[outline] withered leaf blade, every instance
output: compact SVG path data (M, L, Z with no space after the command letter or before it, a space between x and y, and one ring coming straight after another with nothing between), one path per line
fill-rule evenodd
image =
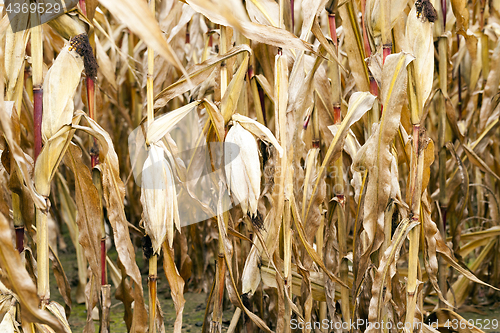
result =
M72 304L71 295L71 288L63 267L59 259L49 244L49 257L52 263L52 268L56 281L59 291L65 303L65 308L66 318L69 318L71 311Z
M124 210L125 192L125 187L120 177L118 157L110 136L102 127L89 117L84 116L91 127L81 126L72 126L86 131L97 139L100 146L100 167L102 172L103 192L104 202L108 212L108 216L113 232L114 241L120 262L124 266L125 274L124 279L129 275L133 281L134 286L132 293L135 302L132 323L132 327L136 330L141 331L145 331L147 326L147 315L145 307L141 276L135 257L135 250L130 237L128 223Z
M176 312L176 317L174 325L174 333L180 333L182 330L182 319L185 301L183 294L185 282L180 275L174 262L173 249L164 242L162 246L163 250L163 265L164 269L171 291L171 295L175 306Z
M102 216L102 211L101 202L97 190L92 181L92 177L88 168L83 161L81 149L72 143L69 147L65 157L64 162L73 172L75 179L75 194L76 204L78 212L77 216L78 234L78 242L82 245L86 259L89 263L92 273L97 281L100 281L100 247Z
M160 108L166 105L173 98L196 87L207 79L219 63L243 52L251 53L251 49L246 45L238 45L229 50L227 53L213 57L188 69L188 74L160 92L155 98L154 108Z
M163 37L162 33L158 24L154 17L148 9L146 2L138 0L98 0L105 7L114 15L129 27L129 29L140 37L148 46L152 48L177 68L186 76L186 72L173 49L166 41Z
M21 259L19 254L12 245L13 234L6 218L0 212L0 265L5 274L2 278L2 282L17 295L21 309L21 317L23 321L45 324L51 327L56 333L66 333L66 331L60 322L46 311L39 309L40 300L38 299L36 288L31 278L23 265L19 265Z
M196 11L204 15L213 22L226 26L232 27L242 33L245 37L258 42L267 44L286 49L292 48L307 51L313 51L312 45L300 39L291 33L289 31L271 26L267 26L249 21L247 17L234 15L229 3L220 2L214 6L214 3L197 0L187 0L187 3Z
M389 199L391 188L391 176L390 169L392 158L390 145L397 131L400 120L401 107L406 95L407 73L406 68L412 57L401 52L387 57L384 65L382 83L382 100L384 107L382 118L378 127L365 144L361 147L353 161L353 168L358 171L362 169L367 170L369 175L363 210L363 227L366 232L368 244L366 250L363 254L360 263L360 274L358 278L363 275L368 266L369 256L381 246L384 238L384 213Z

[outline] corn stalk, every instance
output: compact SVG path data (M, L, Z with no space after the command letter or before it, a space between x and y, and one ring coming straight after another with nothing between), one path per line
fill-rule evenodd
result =
M347 237L348 233L345 215L344 180L343 161L343 153L341 151L338 157L334 162L334 170L335 174L333 182L336 202L335 201L336 208L335 209L337 217L337 238L339 245L339 251L338 256L340 259L340 267L339 269L341 281L348 286L348 262L345 257L347 254ZM333 119L334 125L340 126L342 119L341 112L342 92L341 72L338 63L331 59L328 66L330 80L332 84L331 89L334 114ZM341 302L342 314L344 322L351 323L350 314L349 287L341 286ZM335 13L337 10L336 5L329 15L329 20L330 36L333 41L337 57L339 56L335 17Z
M42 72L43 60L42 29L41 29L39 13L35 13L31 15L31 32L32 48L33 70L33 85L34 107L34 116L35 158L39 157L42 147L42 134L41 130L42 126L43 104ZM49 274L48 241L48 231L47 212L43 212L36 208L37 246L37 262L38 272L37 289L42 305L48 303L50 296Z
M157 304L156 306L157 296L157 265L158 255L154 253L149 259L149 273L148 277L149 299L149 332L154 333L156 332L156 327L155 323ZM153 108L154 100L154 51L152 47L148 47L147 50L147 119L148 130L150 128L154 120L154 112ZM155 0L149 0L149 8L154 18L156 12L155 7Z

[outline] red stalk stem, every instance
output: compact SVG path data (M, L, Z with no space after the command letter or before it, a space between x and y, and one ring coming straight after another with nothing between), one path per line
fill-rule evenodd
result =
M370 84L370 93L374 95L374 96L378 96L378 86L376 81L371 74L369 78Z
M334 120L334 124L340 124L341 122L341 109L340 105L335 105L334 108L334 116L333 114Z
M101 283L102 285L106 285L107 284L106 267L106 239L105 234L101 240Z
M362 29L365 52L365 55L367 58L371 56L371 50L366 30L365 19L365 14L366 0L362 0L361 2L362 22Z
M330 35L332 39L335 46L336 51L338 52L338 44L336 30L335 14L329 14L328 17L330 33Z
M385 60L387 56L391 54L392 50L392 44L384 44L383 47L383 63L385 63Z
M85 0L79 0L79 5L82 12L85 16L87 15L86 10L86 5Z
M20 254L24 249L24 227L22 226L15 228L16 240L16 248Z

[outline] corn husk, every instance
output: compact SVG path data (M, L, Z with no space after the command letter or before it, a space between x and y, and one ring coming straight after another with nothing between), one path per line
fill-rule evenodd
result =
M148 156L143 166L141 190L141 202L144 208L144 224L147 234L150 236L154 253L159 253L163 242L167 239L170 247L172 246L174 231L174 220L180 232L180 227L177 203L177 198L173 173L164 155L165 151L161 144L154 144L149 147Z
M47 73L43 87L44 92L43 103L42 136L45 141L54 135L63 125L70 124L73 117L74 104L73 103L73 98L79 83L84 65L82 57L73 50L69 51L69 43L66 44Z
M74 105L73 101L74 95L79 84L83 67L83 59L74 51L69 51L69 44L66 44L58 56L49 70L45 78L43 87L44 93L43 102L42 137L45 142L45 146L37 160L35 168L35 185L40 194L49 195L50 189L50 181L63 155L72 134L68 128L63 128L65 125L78 124L80 117L73 118Z
M257 213L257 205L260 194L260 188L261 170L257 142L251 133L245 129L237 122L229 131L226 137L224 148L225 154L225 170L228 186L233 194L233 199L240 203L244 214L248 213L254 218Z

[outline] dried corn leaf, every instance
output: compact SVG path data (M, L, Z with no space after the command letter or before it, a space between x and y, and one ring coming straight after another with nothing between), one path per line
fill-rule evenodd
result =
M249 53L245 53L244 58L240 66L237 71L234 75L221 101L220 106L220 110L225 122L227 123L236 110L238 103L244 84L248 67L249 59Z
M498 41L493 53L490 64L491 68L488 75L484 88L483 100L481 106L479 117L478 131L481 131L485 129L487 124L492 122L498 118L500 112L500 108L494 106L493 101L493 97L497 94L499 90L500 78L500 41Z
M313 260L328 276L332 280L347 288L350 288L346 284L330 272L326 267L323 262L323 261L311 244L307 241L305 232L304 227L300 218L296 204L295 200L292 196L291 205L293 220L297 229L300 239L306 250L308 254Z
M33 167L33 162L29 160L27 155L25 155L16 139L15 140L16 135L13 131L13 126L11 117L14 113L14 102L2 102L0 99L0 123L2 132L9 146L9 148L20 171L23 179L28 188L31 197L34 203L37 208L44 211L48 209L48 203L43 195L39 194L36 190L31 176L31 171Z
M4 273L2 280L6 287L13 291L16 295L16 297L20 304L20 313L22 321L45 324L51 327L58 333L65 333L66 331L60 322L46 311L39 309L40 300L37 295L36 288L30 276L23 265L18 265L21 261L20 255L12 245L13 233L6 218L0 213L0 265Z
M219 181L219 201L217 207L217 216L219 236L221 238L223 246L222 247L228 274L229 276L229 283L226 284L230 299L236 303L235 305L242 309L249 318L262 330L269 333L273 333L261 318L247 309L243 303L238 293L232 269L231 261L229 257L230 253L232 253L232 247L231 243L227 237L227 233L224 224L223 216L222 203L223 193L225 186L222 181Z
M372 297L370 301L369 314L369 320L372 322L380 322L383 320L382 315L383 306L390 301L387 291L384 296L383 290L387 288L388 280L392 280L392 279L396 273L396 263L399 257L399 253L404 242L410 231L420 223L408 219L404 219L398 226L392 238L392 241L390 245L383 254L378 268L376 272L372 286ZM372 325L370 330L366 330L372 332L376 329Z
M342 19L345 36L344 45L346 53L347 51L349 66L351 71L351 75L353 76L359 91L369 91L369 81L367 65L364 61L365 57L362 41L362 37L357 24L357 20L353 12L352 3L347 3L346 5L339 7L338 11Z
M297 49L307 51L313 51L312 45L298 38L287 30L251 22L245 14L236 16L233 11L235 7L231 7L231 3L227 3L223 1L219 1L215 3L198 0L187 0L187 3L196 11L204 15L212 22L226 26L229 26L240 32L249 39L262 43L286 49Z
M154 144L160 140L180 121L190 112L194 110L202 101L195 101L184 106L176 110L170 112L154 120L148 129L147 134L147 142L150 144Z
M101 203L98 192L92 181L92 177L90 171L83 161L81 149L73 144L71 144L66 154L64 162L73 172L75 179L75 195L76 207L78 211L76 222L78 226L78 242L83 248L86 260L88 261L91 271L96 281L100 281L101 269L101 265L100 261L101 255L100 241L102 237L101 233L102 217L102 210Z
M171 46L165 40L158 24L148 8L146 2L139 0L99 0L100 3L125 24L126 24L131 31L141 38L144 43L153 49L173 65L179 69L184 75L187 75L185 70Z
M170 286L171 294L175 306L176 312L176 317L174 325L174 333L180 333L182 330L182 318L185 301L183 294L185 282L180 275L175 265L173 253L173 249L164 242L162 246L163 246L163 265L166 276Z
M14 91L19 78L23 79L21 70L24 63L26 45L28 40L28 21L29 15L17 15L12 19L10 20L10 24L5 37L5 61L4 65L6 70L6 100L13 100L14 96ZM22 7L23 4L30 4L27 0L16 2Z
M241 45L231 48L227 53L213 57L188 69L188 74L166 88L157 95L155 97L155 101L154 108L160 108L166 105L173 98L193 89L209 78L209 77L218 64L234 56L243 52L251 53L251 49L246 45Z
M350 127L360 119L367 111L371 109L376 97L367 92L357 92L352 94L349 103L348 110L330 145L318 172L318 176L316 180L306 212L304 221L307 221L309 211L320 181L330 161L335 160L339 155L343 148L345 139Z
M254 120L242 115L238 114L234 114L232 117L233 121L237 122L244 128L249 131L255 136L262 140L267 142L273 144L277 150L280 156L283 154L283 148L279 144L275 137L269 129L265 126Z
M65 317L69 318L71 311L72 304L71 295L71 288L63 267L59 259L53 250L52 246L49 245L49 258L52 262L51 266L55 277L59 292L64 300L66 307L65 314L67 311L67 315Z
M465 32L468 30L469 22L469 14L468 1L466 0L451 0L452 9L454 14L457 19L457 31L461 31Z
M101 147L100 152L100 157L103 182L103 195L107 210L110 223L113 229L114 242L117 250L119 260L123 264L126 275L131 277L134 285L132 293L135 302L132 320L132 329L135 331L145 331L147 326L147 315L144 302L141 275L135 259L135 251L129 235L128 224L125 214L124 208L125 188L120 176L118 158L114 148L113 143L108 133L92 119L86 117L91 129L85 127L79 129L85 129L96 137Z
M381 98L384 108L380 124L368 140L359 150L353 162L353 167L355 171L367 170L369 175L363 210L363 225L367 238L367 247L361 258L358 279L363 276L368 266L369 256L381 246L384 238L384 214L391 191L391 174L390 169L392 158L390 146L398 129L402 104L406 96L407 73L406 67L412 59L409 55L400 53L387 56L383 71Z

